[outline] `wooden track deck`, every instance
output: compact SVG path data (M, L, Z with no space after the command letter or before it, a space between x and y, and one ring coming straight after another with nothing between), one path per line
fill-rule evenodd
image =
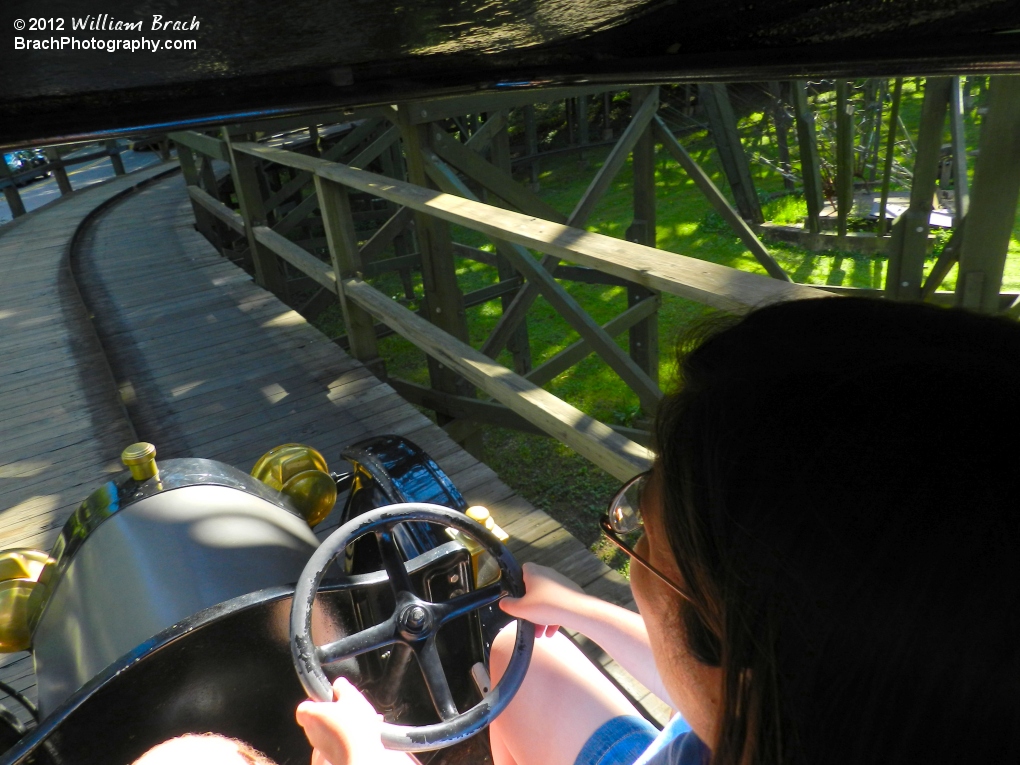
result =
M247 471L268 448L294 440L315 446L334 465L343 446L376 434L400 434L419 444L440 464L471 504L485 504L511 536L511 548L521 561L532 560L557 567L595 595L633 607L627 585L551 518L514 494L489 468L466 453L438 427L272 295L257 287L246 273L223 258L194 230L192 209L179 174L144 185L87 220L91 210L160 170L154 169L106 183L28 217L0 238L0 320L8 330L0 339L0 390L6 404L0 412L0 547L29 546L48 549L67 515L110 471L117 471L119 450L137 437L157 445L158 458L198 456L222 460ZM667 709L593 646L584 647L660 721ZM31 660L24 654L0 657L0 678L34 694ZM315 530L320 538L336 528L336 512ZM74 280L66 266L73 239Z

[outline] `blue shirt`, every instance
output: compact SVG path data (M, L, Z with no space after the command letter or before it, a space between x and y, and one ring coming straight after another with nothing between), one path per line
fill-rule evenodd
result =
M704 765L710 761L710 751L697 737L683 718L679 715L675 715L633 765Z

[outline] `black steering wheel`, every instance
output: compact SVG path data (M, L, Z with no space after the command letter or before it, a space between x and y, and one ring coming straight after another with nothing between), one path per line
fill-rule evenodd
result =
M299 678L311 699L333 701L332 687L321 665L340 661L389 645L404 646L416 656L433 702L442 722L418 727L383 723L382 740L387 748L404 751L426 751L452 745L477 733L499 715L520 687L530 663L535 633L534 624L518 619L516 641L512 657L499 683L475 706L462 713L457 709L436 646L436 634L445 623L495 602L505 596L520 597L525 593L521 568L496 535L462 513L441 506L421 503L406 503L377 508L349 521L328 537L310 558L295 588L290 625L292 655ZM333 560L358 538L371 533L376 535L383 562L397 603L393 614L381 623L322 646L316 646L311 639L312 605L322 576ZM407 521L422 521L450 526L475 538L497 561L502 575L499 581L441 603L428 602L417 597L393 534L393 526Z

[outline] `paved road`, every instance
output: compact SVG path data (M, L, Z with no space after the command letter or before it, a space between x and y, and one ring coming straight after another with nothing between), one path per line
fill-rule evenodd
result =
M105 157L88 163L74 166L68 169L68 176L72 186L76 190L113 177L114 173L110 159ZM19 188L20 195L27 211L31 211L60 197L55 177L51 176L43 180L38 180ZM136 152L128 150L121 153L126 171L130 172L160 162L158 152ZM12 214L4 196L0 192L0 225L12 221ZM67 155L72 157L76 154L94 152L97 147L93 145Z

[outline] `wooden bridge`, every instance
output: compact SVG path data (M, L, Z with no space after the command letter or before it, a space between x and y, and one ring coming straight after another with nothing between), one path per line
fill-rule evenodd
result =
M409 436L433 456L473 504L485 504L509 533L518 558L553 565L594 594L632 606L628 586L551 518L517 496L472 455L479 422L548 433L621 480L650 465L646 432L603 424L542 389L545 383L594 352L621 377L648 412L659 400L656 309L664 292L739 314L769 301L829 297L831 293L792 283L740 212L697 165L659 117L657 88L633 88L631 121L569 215L555 210L510 175L506 109L528 105L534 94L453 98L172 134L180 158L65 197L0 229L1 388L5 405L0 413L0 547L49 547L70 511L113 471L122 446L138 438L156 443L160 457L205 456L247 468L269 447L292 440L310 443L331 459L343 445L379 433ZM1018 78L1004 78L994 86L967 219L969 234L934 267L941 279L957 259L962 264L956 302L978 310L1001 310L999 290L1020 179L1015 133L1020 123ZM764 274L747 273L655 249L654 144L680 164L761 264ZM893 230L887 297L910 299L931 296L938 282L923 283L923 254L934 183L932 174L916 177L910 207ZM634 173L634 218L626 242L584 230L593 208L629 157ZM575 344L533 369L523 319L537 295L542 295L580 336ZM562 279L627 286L628 308L606 325L597 324L560 284ZM395 331L428 355L430 387L387 375L377 338ZM314 329L291 304L311 289L303 304L339 302L347 333L335 343ZM422 308L413 312L371 285L380 274L396 272L411 291L410 269L421 271ZM930 156L943 124L950 92L933 79L918 155ZM500 300L503 317L478 349L468 343L466 306ZM459 256L493 268L493 285L464 295L454 265ZM653 716L661 720L666 708L591 646L586 646ZM0 678L31 693L30 658L4 657ZM483 233L496 245L494 254L454 241L451 224ZM590 97L590 89L549 93L549 99ZM725 118L724 90L706 89ZM505 348L512 352L513 371L493 360ZM410 403L435 411L435 423ZM616 340L625 331L631 341L626 351ZM329 519L316 531L328 534L336 522Z

